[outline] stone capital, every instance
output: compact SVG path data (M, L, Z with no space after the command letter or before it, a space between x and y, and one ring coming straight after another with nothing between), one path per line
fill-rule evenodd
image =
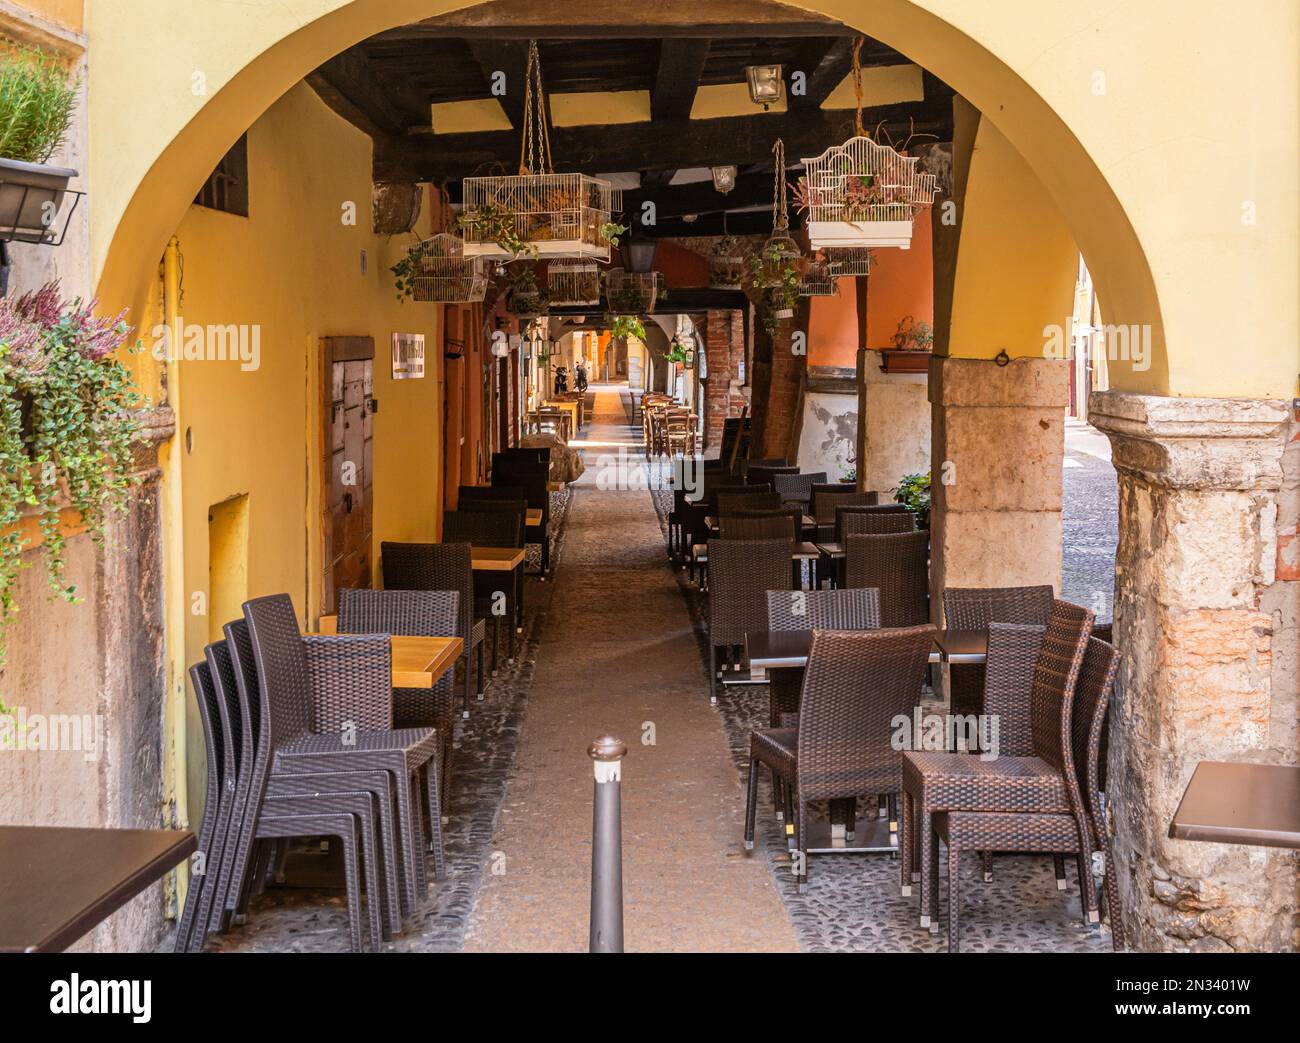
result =
M1093 392L1089 401L1089 422L1111 438L1114 467L1152 484L1173 488L1213 490L1277 490L1282 482L1281 456L1285 447L1284 433L1291 416L1291 404L1281 400L1186 398L1147 395L1113 390Z

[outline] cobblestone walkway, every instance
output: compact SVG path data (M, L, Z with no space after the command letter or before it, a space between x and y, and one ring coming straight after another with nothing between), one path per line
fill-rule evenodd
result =
M565 538L565 560L557 571L540 641L519 751L465 947L472 950L584 951L587 945L593 772L585 748L598 735L608 730L629 743L622 784L626 949L630 951L782 951L796 948L793 931L763 860L745 857L742 842L743 794L718 716L710 707L690 617L665 562L659 527L643 486L624 491L609 489L607 458L632 438L623 407L612 390L597 389L587 473L577 488Z

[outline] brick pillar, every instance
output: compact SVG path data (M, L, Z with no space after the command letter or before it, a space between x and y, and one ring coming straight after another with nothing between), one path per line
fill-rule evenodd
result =
M1090 422L1110 436L1119 485L1119 542L1116 561L1115 640L1124 658L1110 725L1109 785L1119 885L1130 939L1139 950L1274 951L1297 948L1295 855L1277 849L1171 840L1168 826L1193 770L1201 760L1297 763L1297 630L1300 613L1300 565L1294 547L1300 507L1300 428L1285 402L1157 397L1108 390L1090 396Z
M757 330L753 380L754 443L751 458L793 457L797 448L794 444L797 414L802 407L802 393L806 376L806 353L797 355L793 351L794 331L808 331L809 298L800 298L793 319L780 322L774 336L768 336L762 328L763 308L761 298L756 298Z
M715 310L708 313L704 323L708 378L705 382L705 450L718 449L721 445L725 419L739 416L745 400L742 392L741 370L745 355L743 317L740 311Z

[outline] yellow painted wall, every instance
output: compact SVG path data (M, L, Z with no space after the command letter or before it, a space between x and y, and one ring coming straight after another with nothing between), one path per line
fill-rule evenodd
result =
M947 353L955 357L992 358L1004 349L1010 357L1044 357L1044 326L1051 323L1065 327L1066 337L1078 266L1078 248L1059 209L1019 154L988 119L980 119L965 190Z
M1019 151L1061 209L1090 267L1111 322L1152 324L1157 362L1144 374L1117 374L1117 387L1156 393L1291 397L1300 367L1300 201L1294 187L1300 144L1300 5L1274 0L1244 0L1227 19L1216 0L1156 0L1120 5L1091 0L1000 0L994 5L958 0L805 0L791 5L840 18L936 72L984 112ZM106 304L140 306L155 262L189 197L233 139L275 99L328 57L380 30L469 5L453 0L261 0L233 10L217 0L134 0L129 4L93 4L86 15L97 69L91 97L94 266ZM1209 76L1189 55L1207 55L1233 76ZM1233 366L1223 366L1224 330L1232 330ZM1257 222L1242 224L1242 203L1254 204ZM196 73L203 73L204 93L195 93Z
M59 27L79 33L83 29L84 0L10 0L10 4L20 12L51 23Z
M319 610L319 476L318 341L330 335L370 335L375 341L374 490L375 563L380 539L435 539L441 393L433 362L439 306L396 301L388 268L400 255L403 242L371 232L370 140L326 108L309 88L299 85L277 102L249 131L250 218L191 206L177 230L183 259L182 314L187 324L261 324L261 367L246 373L235 362L183 361L180 433L191 432L193 449L183 459L186 584L189 591L204 591L209 577L208 508L238 494L248 494L248 596L288 591L304 622ZM394 331L425 333L429 365L425 380L392 381L389 341ZM191 704L189 790L192 800L201 800L204 760ZM198 660L209 637L210 619L190 614L186 635L186 662ZM343 223L343 205L356 203L356 225Z

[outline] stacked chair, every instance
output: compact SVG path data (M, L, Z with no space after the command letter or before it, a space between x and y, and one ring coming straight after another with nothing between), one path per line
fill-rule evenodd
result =
M486 499L461 502L462 509L444 513L443 539L446 544L467 543L474 547L523 548L526 525L527 500ZM508 657L511 663L515 661L517 605L518 594L513 577L510 583L502 584L499 578L503 573L484 573L474 572L474 618L493 621L492 673L495 677L498 667L502 618L506 619L508 636Z
M540 575L544 580L550 573L550 548L549 525L550 517L549 462L512 454L494 457L492 472L492 488L508 489L514 492L522 491L528 508L542 511L540 524L525 528L525 541L541 545ZM465 499L458 500L460 508L465 509ZM475 487L461 487L462 498L466 491Z
M193 878L176 936L177 951L200 951L207 938L241 916L275 864L282 866L289 839L332 837L342 853L352 950L379 949L383 937L400 932L403 914L411 912L427 890L426 847L432 847L435 879L442 879L444 865L441 841L439 735L434 727L395 728L388 634L304 637L287 594L246 601L243 619L224 626L225 639L207 646L204 661L191 667L204 732L213 807L199 828L207 869ZM369 929L362 927L363 894Z

